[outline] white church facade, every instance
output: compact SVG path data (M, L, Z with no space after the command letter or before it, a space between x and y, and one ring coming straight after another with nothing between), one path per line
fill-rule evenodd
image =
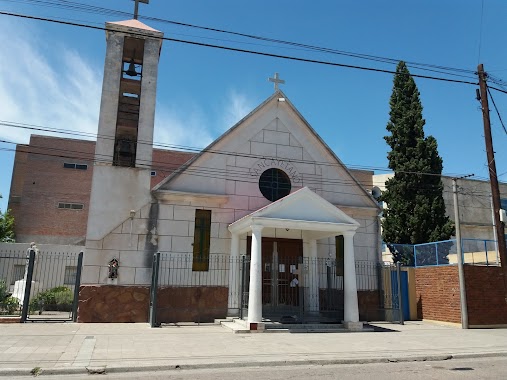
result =
M88 322L147 321L155 253L162 253L169 279L159 281L158 303L170 308L177 300L189 309L199 293L205 305L220 304L216 317L241 316L253 326L273 316L265 314L275 306L287 306L278 316L304 306L305 314L318 316L324 308L324 289L340 289L344 324L353 330L361 327L359 311L361 274L356 273L357 262L376 264L380 259L379 207L376 201L318 135L276 84L274 93L249 114L189 161L177 169L154 188L150 188L150 171L158 164L152 161L152 150L158 63L163 34L135 20L106 24L107 49L91 196L78 316L78 320ZM187 266L170 267L176 258L188 260ZM217 277L215 264L226 263ZM375 290L377 285L372 280L365 290ZM200 287L189 286L204 278ZM192 316L191 309L179 317ZM333 268L331 286L329 270Z

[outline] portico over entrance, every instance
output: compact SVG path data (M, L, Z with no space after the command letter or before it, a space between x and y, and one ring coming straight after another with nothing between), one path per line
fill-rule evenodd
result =
M360 224L335 206L309 189L305 187L228 225L232 235L231 244L231 257L240 255L240 237L251 233L249 290L248 307L248 323L259 323L263 321L262 246L262 236L273 236L273 231L280 230L299 230L303 243L303 256L316 260L318 256L317 247L317 240L342 235L344 239L344 258L343 262L344 278L343 288L344 294L344 324L351 329L360 326L359 319L353 237ZM317 272L307 277L312 280L306 286L313 302L308 306L318 312L319 279ZM237 307L238 300L229 298L229 308ZM230 282L230 288L239 287L239 282ZM231 268L231 272L239 272L239 268ZM317 269L309 267L309 271ZM237 275L230 278L238 278Z

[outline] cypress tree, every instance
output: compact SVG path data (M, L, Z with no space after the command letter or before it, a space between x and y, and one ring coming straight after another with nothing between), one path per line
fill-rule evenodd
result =
M390 100L390 118L386 128L390 135L384 137L391 149L388 154L389 166L394 172L394 176L386 182L386 189L381 196L381 200L387 203L382 224L382 235L384 242L392 244L418 244L449 239L454 232L453 222L446 216L443 195L443 186L440 176L442 172L443 162L438 152L436 139L432 136L425 137L423 128L425 124L422 114L423 108L420 99L420 93L404 62L400 62L397 66L392 93ZM413 266L413 258L406 254L398 254L391 249L394 261L401 261L405 264Z

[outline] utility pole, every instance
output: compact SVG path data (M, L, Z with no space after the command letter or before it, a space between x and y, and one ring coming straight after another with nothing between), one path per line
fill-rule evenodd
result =
M472 175L462 177L458 178L452 178L453 188L454 209L455 213L456 240L457 246L457 253L458 271L459 279L460 297L461 315L461 319L462 329L469 329L468 319L468 315L466 295L465 281L462 250L461 239L460 222L457 185L457 180L467 177L474 176Z
M487 75L484 71L483 64L478 64L478 72L480 91L480 99L482 107L485 140L491 188L492 197L498 247L501 262L501 266L503 269L504 287L506 298L505 300L507 304L507 251L503 224L500 220L500 196L496 168L491 131L489 111L488 97L486 80Z

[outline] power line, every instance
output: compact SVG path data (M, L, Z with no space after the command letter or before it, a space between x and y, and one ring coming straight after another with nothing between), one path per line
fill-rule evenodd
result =
M324 47L271 38L231 31L170 20L155 17L139 16L141 19L187 27L224 34L230 34L236 36L268 42L279 44L292 46L320 52L329 53L386 63L396 64L401 60L397 58L391 58L366 54L356 53ZM23 2L43 4L42 6L82 11L89 13L130 17L131 13L69 1L61 2L49 1L32 0ZM408 66L423 70L438 72L450 75L458 75L473 78L462 74L476 75L473 70L449 67L438 65L406 61ZM447 73L438 70L450 71L456 73Z
M497 91L503 93L507 94L507 90L504 90L494 87L488 85L488 89L492 89Z
M161 37L160 39L168 41L219 49L262 56L289 60L308 63L312 63L338 67L348 68L366 71L389 74L404 75L403 73L398 73L394 70L390 70L363 66L311 59L270 53L218 45L210 44L194 41L184 40L165 37ZM79 23L64 21L46 18L19 14L8 12L0 12L0 14L15 17L30 19L66 25L86 28L105 31L106 28ZM416 74L407 74L413 77L441 81L445 82L462 84L477 85L477 82L455 79ZM139 33L129 32L130 35L137 36L143 36Z
M488 87L487 86L488 93L491 99L498 117L505 133L507 134L507 130L504 124L500 114L493 97Z
M210 149L168 144L138 140L137 143L160 147L163 147L171 149L184 150L188 152L199 153L203 152L228 156L249 158L262 159L268 158L266 156ZM114 140L114 137L105 135L94 134L86 132L75 132L71 130L38 126L29 124L9 122L0 120L0 125L9 127L18 128L70 135L74 135ZM342 164L348 169L382 171L391 172L392 170L388 168L350 164ZM341 163L334 163L290 158L291 162L307 164L314 164L322 166L341 167ZM411 174L433 176L441 177L446 175L436 173L397 170L396 173L405 174ZM15 144L14 142L6 141L2 141L8 143Z
M245 183L257 183L257 179L248 180L244 180L245 177L252 177L248 171L234 170L227 170L216 168L211 168L199 166L189 167L185 164L175 164L162 161L153 161L151 165L150 169L165 172L169 175L176 172L188 175L209 178L215 178L228 180ZM69 159L85 160L85 162L102 163L110 163L110 157L104 155L97 157L84 156L74 155L81 152L69 151L56 153L46 153L35 150L24 149L18 151L22 153L28 153L40 156ZM358 186L355 181L346 179L340 180L332 180L320 178L315 178L311 175L301 175L301 186L309 185L313 187L318 186ZM321 190L325 192L362 196L366 196L366 194L360 194L341 191ZM0 150L9 151L15 151L14 149L0 148ZM150 161L141 161L140 164L146 164ZM41 149L51 150L46 147L42 147Z
M226 170L199 166L189 167L184 163L179 163L175 164L164 161L152 161L151 169L163 172L167 172L168 175L180 170L183 174L207 178L216 178L252 184L257 182L257 180L244 180L244 177L249 175L248 171L234 170ZM110 162L110 157L103 155L98 157L89 152L85 152L58 148L52 148L45 146L29 145L31 146L22 146L19 152L32 154L47 157L64 158L80 160L87 162L99 163ZM301 187L307 185L312 187L321 186L357 186L356 181L344 179L338 180L332 180L320 178L311 178L313 175L303 175ZM411 188L414 190L435 191L439 189L440 185L423 184ZM344 194L360 196L367 196L364 194L360 194L341 191L324 190L322 187L318 189L329 193ZM15 151L14 149L0 148L2 150L11 151ZM444 186L442 190L449 193L445 188L450 186ZM476 191L477 197L482 192ZM489 192L484 196L489 199Z

